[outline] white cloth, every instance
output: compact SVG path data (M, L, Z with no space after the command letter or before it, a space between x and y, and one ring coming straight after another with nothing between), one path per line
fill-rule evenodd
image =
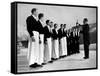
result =
M32 15L35 19L37 22L38 20L38 18L36 16Z
M52 43L51 38L47 38L47 44L45 44L45 63L48 63L46 62L51 61L52 53Z
M47 63L47 58L48 54L47 50L48 50L47 44L44 44L44 63Z
M40 34L41 45L40 43L39 46L39 57L40 59L39 62L40 60L39 64L42 64L44 61L44 34Z
M52 56L54 58L59 58L59 43L58 38L57 40L53 40L53 44L51 45L53 45Z
M48 60L49 61L51 61L52 49L52 43L51 38L47 38L48 52L49 53L48 57L49 55Z
M29 65L36 63L40 64L39 63L39 33L37 31L33 31L34 36L35 40L35 42L32 42L30 54L29 61Z
M28 42L28 46L27 55L27 59L29 62L31 50L32 44L32 38L30 37Z
M39 20L42 25L43 28L44 26L45 25L43 21Z
M63 38L64 50L64 55L67 55L67 41L66 37Z
M64 38L62 38L60 39L60 43L59 48L60 46L59 51L59 55L61 56L65 55L64 50Z

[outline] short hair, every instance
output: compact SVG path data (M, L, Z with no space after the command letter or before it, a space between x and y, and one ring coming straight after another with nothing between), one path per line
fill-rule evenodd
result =
M64 25L62 24L59 26L62 27Z
M50 20L46 20L46 24L48 24Z
M64 27L66 27L66 24L64 24Z
M39 20L40 19L45 15L42 13L40 13L38 16Z
M35 8L34 7L31 11L31 13L33 13L38 9Z
M56 22L54 25L54 28L57 24Z
M89 20L87 18L83 18L85 19L83 20L87 22Z
M52 21L49 23L54 23Z

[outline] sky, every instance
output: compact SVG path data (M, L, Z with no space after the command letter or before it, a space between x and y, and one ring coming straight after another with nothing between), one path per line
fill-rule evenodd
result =
M77 7L69 6L71 7L65 6L59 6L47 5L43 5L29 4L18 4L18 8L17 11L18 9L17 15L18 13L18 31L21 32L23 31L26 26L26 21L27 17L31 15L31 10L32 8L36 8L38 9L38 13L44 13L44 22L48 19L54 22L55 23L59 24L57 25L63 24L67 24L67 29L72 28L70 27L75 26L77 19L79 23L82 24L83 20L83 18L88 18L89 23L96 23L96 8L81 7Z

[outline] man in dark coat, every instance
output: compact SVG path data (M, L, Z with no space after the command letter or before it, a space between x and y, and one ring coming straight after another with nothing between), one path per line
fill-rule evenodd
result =
M40 40L39 49L39 57L40 61L39 59L40 63L38 64L43 65L44 63L44 21L43 23L44 18L44 14L42 13L41 12L38 16L39 21L38 19L39 31L39 36Z
M70 53L73 54L75 49L72 47L76 47L74 45L74 41L73 32L73 28L70 34Z
M47 47L45 51L47 55L45 57L46 63L49 62L47 63L52 63L53 62L51 58L52 58L52 33L50 20L46 20L46 26L44 28L44 40L45 44Z
M80 39L79 33L80 33L78 28L76 28L75 38L76 40L76 53L79 53L79 37Z
M38 66L40 66L39 61L39 28L37 14L37 9L35 8L34 7L31 11L32 15L31 16L27 16L29 17L26 19L27 26L27 30L30 36L28 47L28 57L27 57L29 61L29 65L30 67L34 67L34 68ZM34 51L34 49L35 49L35 50Z
M89 57L89 47L90 43L89 30L88 19L86 18L84 18L83 23L83 27L82 25L83 31L83 36L84 48L84 52L85 56L84 59L88 59Z
M70 30L68 30L67 33L67 54L70 55Z
M75 54L77 49L76 46L76 42L75 31L76 27L73 28L73 32L72 43L72 48L73 54Z
M66 24L63 25L64 29L63 27L64 31L63 35L64 43L63 41L64 45L64 57L68 56L67 55L67 33Z
M64 51L64 42L63 44L64 40L63 37L64 39L64 31L63 27L64 29L63 24L62 25L61 23L60 28L58 31L59 41L60 51L59 49L60 58L63 58L65 54Z
M53 47L53 51L52 49L53 53L52 54L53 58L51 59L56 60L59 58L59 47L58 34L58 29L57 31L58 24L55 23L54 25L54 29L52 31L53 35L52 33L53 42L52 40L53 44L52 43Z
M37 15L37 11L36 10L38 9L34 8L31 10L32 15L29 16L26 21L27 25L27 30L30 36L30 37L35 38L34 37L33 31L32 33L33 30L38 31L39 31L38 26L37 17L36 19L35 15ZM34 15L33 14L34 12ZM34 40L34 39L33 38L33 40ZM32 36L33 36L33 37L32 37Z

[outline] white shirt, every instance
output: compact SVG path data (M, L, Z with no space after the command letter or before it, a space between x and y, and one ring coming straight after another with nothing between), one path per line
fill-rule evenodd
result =
M56 28L55 30L58 35L58 32Z
M44 26L44 22L40 20L39 20L42 25L43 28Z
M36 20L37 22L38 20L38 18L36 16L32 15Z
M62 33L64 32L63 29L61 29Z

